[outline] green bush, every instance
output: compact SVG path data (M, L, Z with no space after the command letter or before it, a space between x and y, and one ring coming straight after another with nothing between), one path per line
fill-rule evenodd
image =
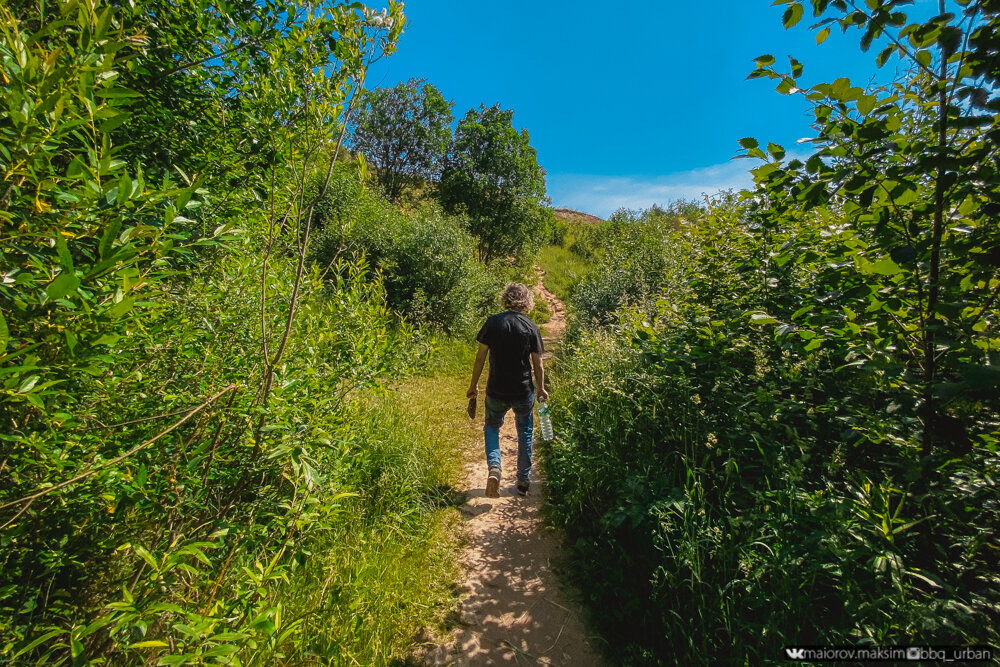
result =
M572 241L569 242L569 250L586 261L597 262L603 257L604 251L610 240L616 225L613 219L596 224L576 225L573 230ZM622 212L616 212L616 217Z
M783 248L823 256L836 241L822 230L837 226L828 219L777 223L755 205L724 198L710 204L696 221L676 227L666 244L653 236L652 247L671 247L686 260L671 267L681 275L642 296L643 309L619 309L609 326L582 327L561 367L552 403L557 437L545 459L553 514L574 544L575 570L616 661L627 664L761 664L783 659L783 645L875 643L996 644L996 549L989 546L1000 520L994 484L998 409L995 397L964 408L960 425L979 440L933 458L920 453L917 421L908 416L889 363L861 364L857 348L830 331L823 340L791 323L813 298L851 303L849 293L823 283L827 277L812 264L781 260ZM849 314L829 327L851 333Z
M549 215L546 225L546 236L545 243L548 245L554 245L564 247L570 230L568 223L555 217L555 215Z
M581 229L577 240L572 247L576 254L596 261L595 267L574 288L571 302L574 330L588 326L609 324L615 320L620 309L630 306L650 311L651 297L663 290L679 275L682 256L678 254L672 238L674 219L666 219L653 210L637 215L628 211L619 211L606 223ZM570 331L571 340L576 332Z
M482 311L478 310L483 298L482 292L491 288L494 282L475 257L474 243L460 219L444 215L428 204L412 215L403 215L388 202L362 185L354 169L346 166L335 174L326 197L322 198L317 208L317 224L320 229L312 251L318 263L325 266L343 257L364 258L370 266L381 274L390 306L415 323L432 325L450 333L466 333Z
M119 5L59 1L0 5L0 96L5 192L0 208L0 227L11 242L0 245L0 394L0 470L0 662L7 664L257 664L327 662L378 664L402 658L417 624L430 621L451 596L442 584L452 548L442 536L441 486L450 474L440 457L423 457L435 444L412 429L386 433L383 423L408 424L414 416L390 398L371 409L361 400L413 371L426 348L422 334L391 310L380 278L343 256L331 275L306 257L311 214L304 183L325 169L321 157L334 154L338 127L332 107L345 108L369 56L392 47L404 21L398 6L391 8L390 27L371 25L360 6L338 8L245 2L178 7L153 0ZM157 96L172 90L185 93L164 108ZM190 133L176 142L169 128L183 125ZM331 201L351 207L340 191Z

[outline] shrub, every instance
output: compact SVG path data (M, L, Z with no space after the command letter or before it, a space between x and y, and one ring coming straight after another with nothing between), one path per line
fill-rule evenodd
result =
M317 206L317 224L322 231L316 237L312 253L320 265L327 266L343 257L364 258L371 267L382 275L389 305L416 324L429 324L451 333L465 332L480 313L481 292L490 281L485 269L475 260L474 243L460 219L444 215L435 207L427 205L411 215L403 215L388 202L363 186L353 168L344 167L335 174L328 193Z
M566 222L557 218L550 213L546 225L546 236L545 243L548 245L554 245L564 247L569 233L569 224Z
M673 220L667 220L654 212L638 214L620 210L605 224L580 229L580 236L572 248L583 257L600 258L593 270L576 285L571 302L574 328L608 324L616 320L618 311L629 306L649 311L652 298L659 292L668 289L668 285L679 275L682 256L678 254L672 235L674 228Z
M884 398L901 394L888 363L862 363L858 349L832 330L819 342L815 332L793 324L815 297L828 309L854 298L848 291L832 291L812 263L781 260L785 248L821 258L839 243L829 232L843 223L832 217L801 220L768 218L752 201L741 206L727 197L709 204L695 223L680 225L665 237L645 237L652 247L669 248L685 260L669 266L678 275L637 298L644 307L614 310L610 325L580 327L551 402L559 435L545 459L553 514L569 533L582 586L601 612L596 615L618 661L629 664L756 664L780 659L785 644L891 643L996 644L996 553L978 547L1000 523L994 484L997 402L963 406L963 428L982 435L979 443L935 460L920 453L916 422ZM859 333L845 309L836 331ZM919 482L926 474L934 478L930 489Z

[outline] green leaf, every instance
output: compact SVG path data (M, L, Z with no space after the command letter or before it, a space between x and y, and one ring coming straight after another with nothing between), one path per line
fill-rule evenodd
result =
M9 337L9 329L5 318L0 311L0 355L4 354L6 350Z
M776 323L777 321L774 317L762 312L750 313L750 323L756 325L766 325Z
M883 258L871 264L870 271L873 273L881 275L895 275L903 271L891 258Z
M36 375L27 377L23 380L17 392L23 394L31 391L39 381L40 377Z
M874 108L877 101L877 97L873 95L864 95L857 100L857 107L859 112L864 115L868 115Z
M108 614L95 620L78 633L78 637L85 637L90 635L102 628L116 621L113 615Z
M274 633L276 629L275 623L270 618L264 618L259 620L255 620L251 625L254 629L263 634L270 635Z
M800 317L805 314L810 312L814 310L814 306L810 305L807 305L802 307L795 311L791 317L792 321Z
M57 233L54 238L55 246L60 262L60 266L66 271L71 272L74 270L74 266L71 254L69 250L65 236L61 233Z
M239 651L239 647L231 644L222 644L213 647L204 652L204 656L209 657L230 655Z
M790 66L791 68L791 75L793 78L797 78L801 76L804 70L803 65L797 60L789 55Z
M131 118L132 114L129 112L122 112L105 120L99 127L100 131L104 133L109 133L116 129Z
M111 333L100 336L90 344L94 346L99 345L103 345L112 346L120 340L120 335Z
M140 545L133 545L133 551L143 559L154 571L158 571L159 567L157 562L148 550Z
M109 254L113 243L117 237L122 225L122 218L115 216L105 229L100 241L99 250L100 257L103 259Z
M55 300L63 297L76 289L80 284L80 280L74 273L64 271L57 276L46 288L46 293L49 299Z
M117 196L117 204L122 205L131 198L132 190L132 181L128 174L127 170L123 170L122 175L119 181Z
M895 50L896 46L891 45L886 47L877 55L876 59L876 63L878 67L882 67L888 60L889 58Z
M799 22L803 15L803 6L798 2L793 2L786 10L783 15L782 21L785 28L791 28Z
M135 301L135 297L126 297L106 311L109 316L113 318L117 318L122 316L129 312L133 308Z
M122 87L114 87L112 88L95 90L95 95L110 99L116 99L136 97L141 97L142 94L133 90Z
M832 30L828 27L822 30L818 33L816 37L816 41L817 45L823 43L829 36Z
M751 137L745 137L741 139L740 138L739 143L742 148L747 149L758 148L759 144L757 140Z
M42 644L61 634L65 634L66 631L61 629L55 629L57 630L52 630L45 634L37 638L25 646L16 653L12 658L17 658L29 652L33 649Z
M156 648L169 647L169 643L159 640L147 640L132 644L126 647L130 649L141 648Z

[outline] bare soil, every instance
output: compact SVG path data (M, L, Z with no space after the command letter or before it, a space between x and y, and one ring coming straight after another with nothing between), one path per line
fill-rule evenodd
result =
M540 326L543 336L543 343L546 349L543 359L547 360L552 358L554 350L563 339L566 329L566 306L551 292L544 285L545 271L536 265L535 269L538 275L538 282L533 289L536 296L547 303L550 314L550 321Z
M557 208L553 210L556 219L569 222L582 222L590 224L597 224L604 221L602 219L590 214L565 208Z
M468 529L468 546L462 558L465 576L457 626L445 643L427 645L415 659L424 665L542 665L584 667L602 664L597 648L600 640L588 634L583 622L582 605L555 575L561 560L561 533L543 524L540 514L546 487L535 456L528 496L518 497L515 487L517 442L512 413L508 413L500 432L504 470L499 499L485 498L486 470L481 437L468 444L464 491L467 501L461 510ZM553 317L542 329L548 357L565 332L565 306L540 283L534 291L548 302ZM475 418L481 423L482 407Z

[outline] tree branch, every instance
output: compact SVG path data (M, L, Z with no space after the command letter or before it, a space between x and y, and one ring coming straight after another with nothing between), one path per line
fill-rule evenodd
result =
M135 447L123 454L96 467L84 472L56 485L17 500L8 502L0 506L0 510L26 503L30 503L37 499L69 485L80 481L100 471L116 464L153 444L161 438L185 423L192 417L227 393L236 389L237 384L231 384L189 412L181 419L149 440Z

